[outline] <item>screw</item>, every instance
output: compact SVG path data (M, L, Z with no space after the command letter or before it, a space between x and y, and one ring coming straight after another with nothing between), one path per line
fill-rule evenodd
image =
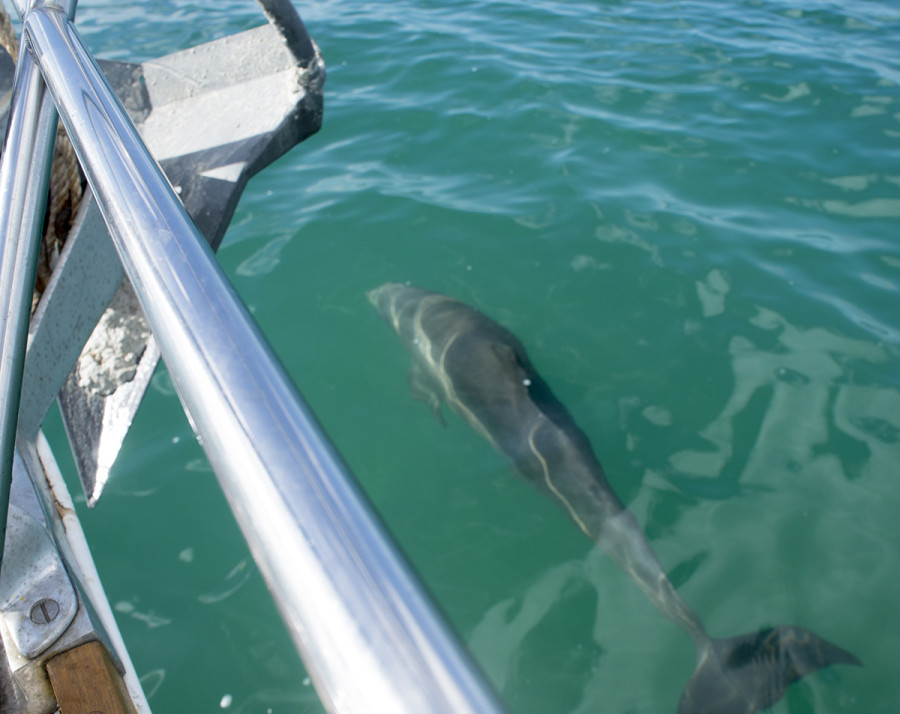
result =
M47 624L54 620L58 615L60 610L60 606L55 600L49 599L41 599L33 605L30 611L29 616L32 622L39 625Z

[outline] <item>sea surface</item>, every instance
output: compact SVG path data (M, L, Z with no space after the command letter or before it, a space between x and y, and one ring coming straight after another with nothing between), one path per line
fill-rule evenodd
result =
M633 583L477 434L445 408L445 427L407 391L408 355L365 298L365 291L387 281L404 281L456 296L502 323L521 339L538 369L590 438L616 492L634 513L671 578L714 636L728 636L785 623L809 628L858 656L864 667L833 667L800 681L772 710L777 713L893 713L900 710L900 309L900 3L848 0L388 1L328 0L297 5L328 66L323 129L251 181L219 253L222 264L287 369L425 582L513 714L672 714L695 664L691 639L657 612ZM162 366L153 381L99 506L80 511L106 589L155 712L314 713L323 712ZM253 27L265 20L253 1L81 0L77 24L96 56L137 62ZM45 424L63 469L76 486L57 414Z

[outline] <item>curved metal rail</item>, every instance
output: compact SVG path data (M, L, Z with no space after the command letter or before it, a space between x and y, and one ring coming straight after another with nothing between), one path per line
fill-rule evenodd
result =
M322 699L330 711L346 713L381 711L415 714L502 712L502 707L465 650L460 645L393 544L369 504L266 343L90 55L63 9L49 2L37 2L23 17L25 44L42 72L110 231L116 249L151 326L183 404ZM5 363L9 344L2 344ZM8 382L15 387L15 369Z
M32 295L57 122L57 113L30 53L23 53L18 64L11 104L10 118L0 166L0 352L3 356L0 360L0 556L2 556L6 530L14 447Z

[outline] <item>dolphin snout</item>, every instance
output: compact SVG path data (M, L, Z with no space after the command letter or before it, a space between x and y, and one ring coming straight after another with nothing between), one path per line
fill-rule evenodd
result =
M395 293L398 287L404 287L397 283L392 283L388 282L366 292L366 296L371 304L380 310L382 309L382 303L386 297L390 297L394 293Z

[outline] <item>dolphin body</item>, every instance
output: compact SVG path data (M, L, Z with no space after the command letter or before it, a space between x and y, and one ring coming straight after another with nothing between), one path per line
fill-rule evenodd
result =
M388 283L367 293L368 298L397 333L413 358L409 381L414 395L430 404L438 416L443 401L508 459L540 491L557 503L582 532L597 543L637 584L662 613L685 630L696 646L696 668L680 699L678 714L748 714L770 707L782 697L790 684L821 668L837 663L862 665L856 657L808 630L792 626L781 626L724 639L711 639L696 613L681 598L665 574L638 523L613 492L585 434L535 370L519 340L513 334L478 311L450 297L406 285Z

